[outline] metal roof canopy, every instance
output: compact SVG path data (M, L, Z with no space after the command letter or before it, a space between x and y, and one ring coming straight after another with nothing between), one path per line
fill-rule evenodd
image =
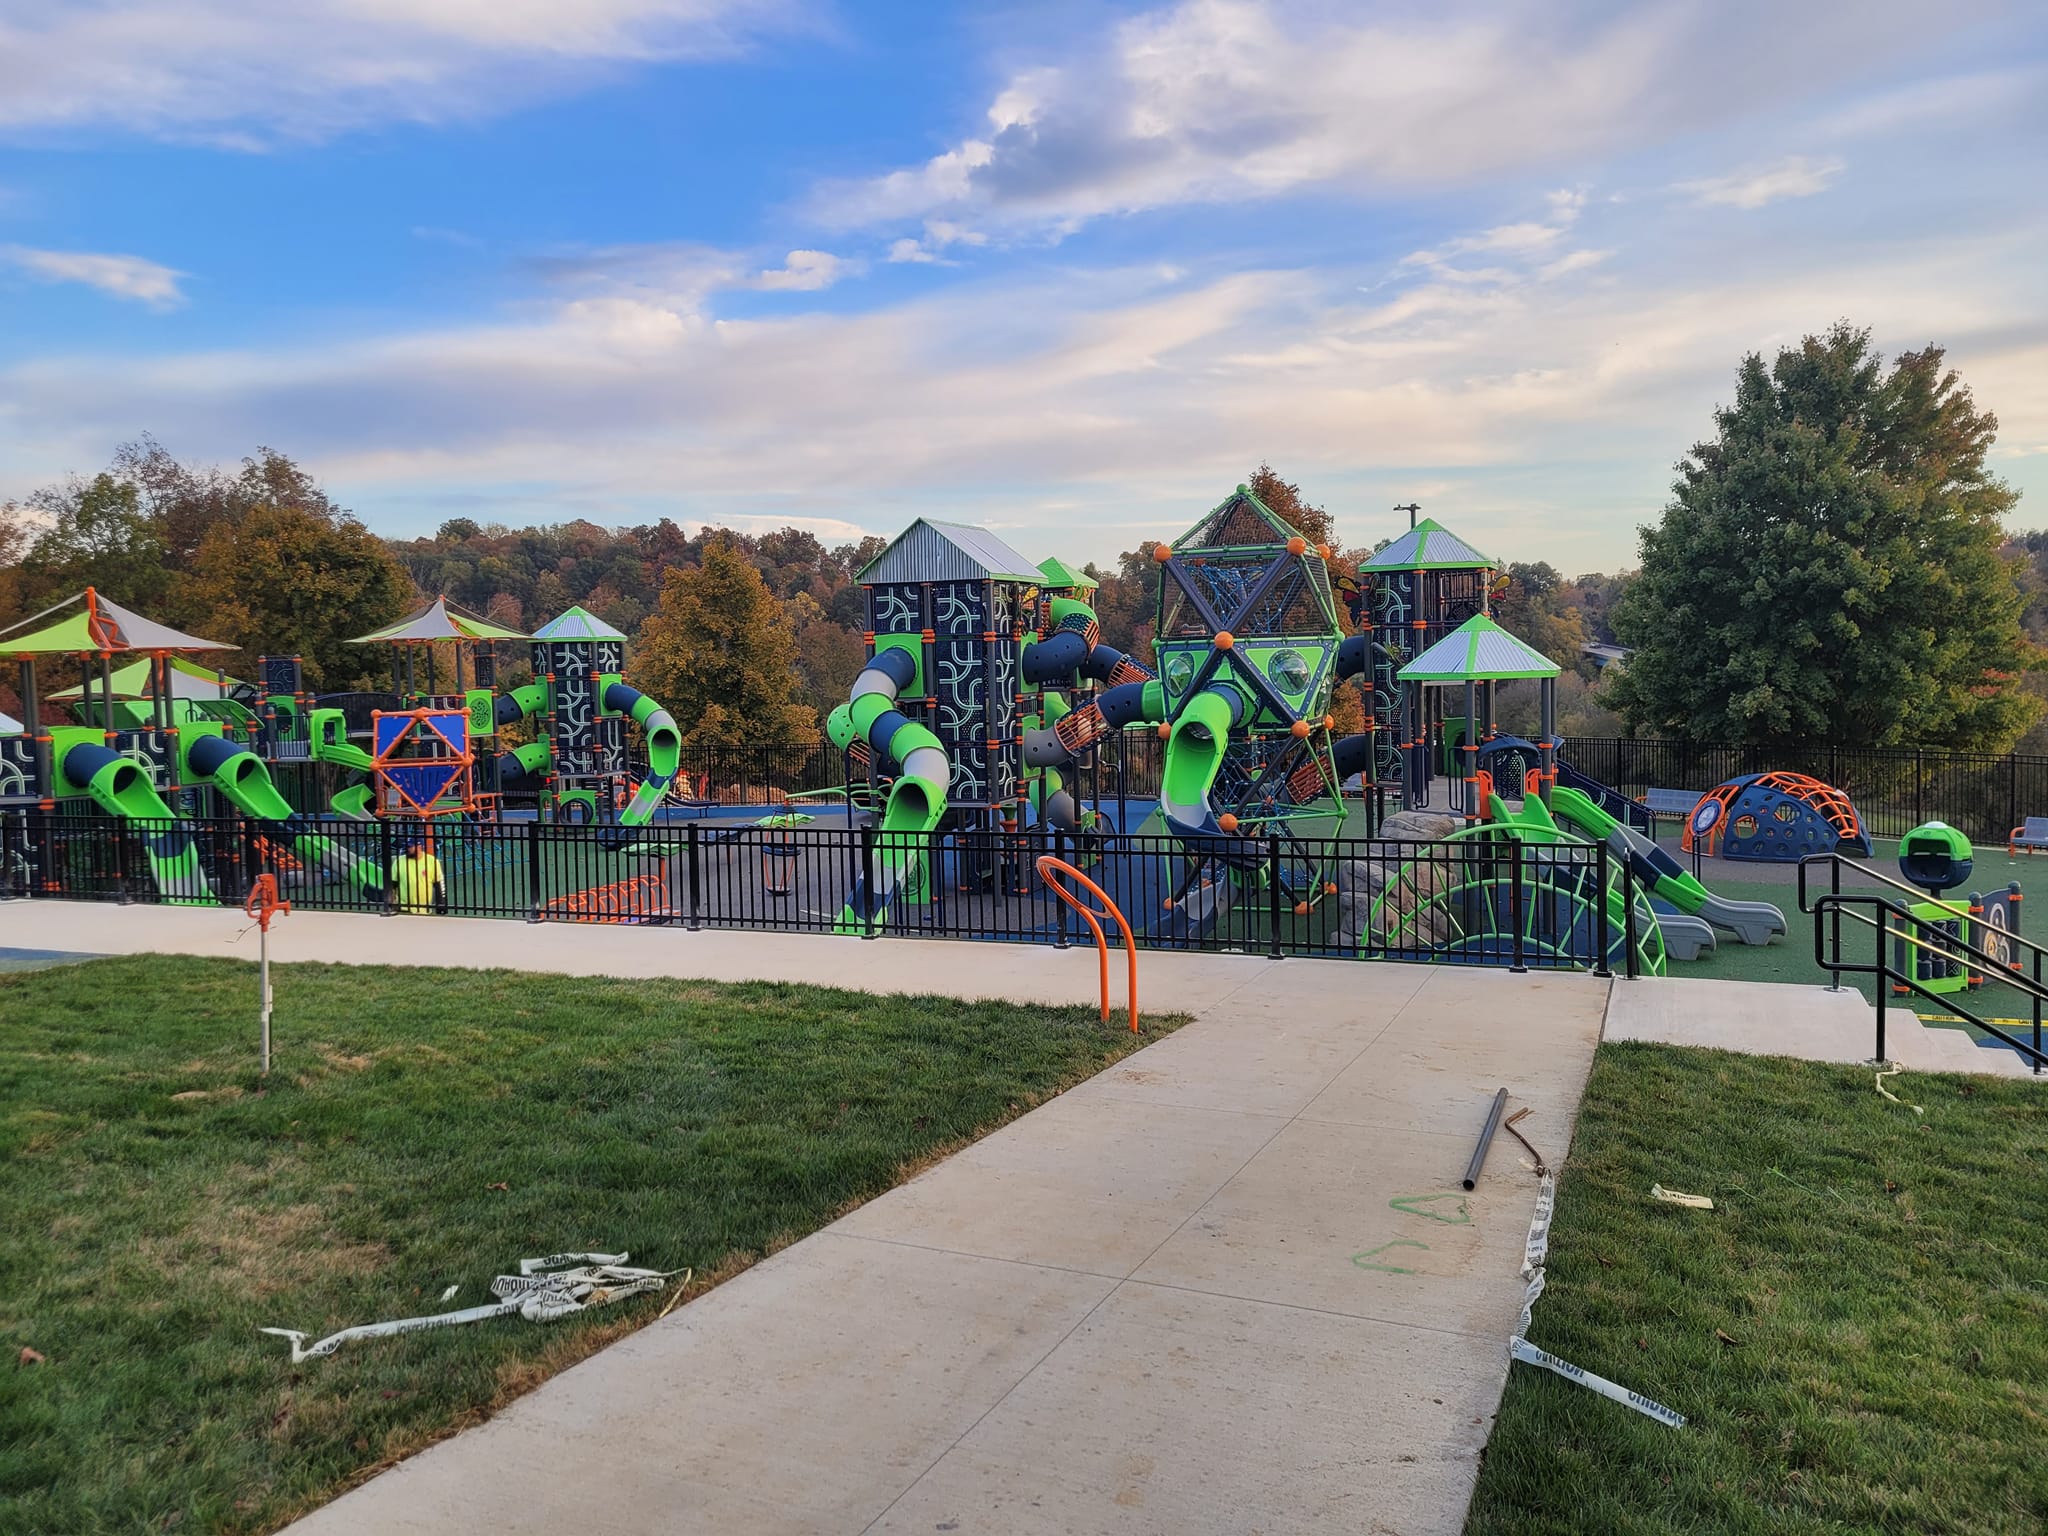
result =
M1424 519L1360 565L1360 570L1403 570L1496 568L1499 562L1485 555L1431 519Z
M582 640L626 640L626 635L579 605L573 605L537 630L531 638L538 641L556 642Z
M1046 578L1039 566L1006 544L999 536L984 528L919 518L860 571L855 580L864 585L970 580L993 580L1043 586Z
M1536 678L1554 679L1559 675L1560 667L1484 615L1475 615L1456 630L1429 647L1400 669L1398 680L1413 683L1457 683Z
M25 635L0 638L0 655L23 658L39 655L109 655L127 652L155 653L179 651L236 650L237 646L188 635L135 613L99 595L90 587L42 612L38 618L82 598L85 606L81 612Z
M348 640L349 644L372 644L381 643L410 644L443 641L526 641L529 637L469 612L441 595L413 615L365 635Z

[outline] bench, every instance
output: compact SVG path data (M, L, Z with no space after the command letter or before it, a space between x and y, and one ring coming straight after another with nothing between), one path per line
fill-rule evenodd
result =
M2009 858L2020 851L2033 852L2048 851L2048 817L2028 817L2020 827L2015 828L2009 833L2008 848Z
M1688 817L1701 796L1700 792L1680 789L1649 788L1642 797L1641 802L1650 814L1653 842L1657 836L1657 821L1660 816L1674 817L1682 823Z

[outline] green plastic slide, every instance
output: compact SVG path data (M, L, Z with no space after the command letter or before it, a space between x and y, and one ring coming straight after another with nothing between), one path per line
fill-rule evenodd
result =
M1766 945L1774 935L1787 932L1783 911L1770 903L1727 900L1714 894L1647 836L1617 820L1580 790L1560 785L1552 789L1551 812L1591 840L1605 843L1618 858L1625 858L1655 895L1685 915L1694 916L1729 932L1745 945Z
M359 857L331 837L307 829L273 782L263 761L250 752L232 747L216 738L202 738L193 744L190 765L242 812L257 820L283 824L295 852L302 858L355 883L364 892L381 898L387 886L384 871L372 860Z
M138 763L103 746L82 742L67 749L60 768L64 776L112 816L142 824L137 827L157 890L168 904L211 905L214 897L200 862L198 847L188 828L177 820Z

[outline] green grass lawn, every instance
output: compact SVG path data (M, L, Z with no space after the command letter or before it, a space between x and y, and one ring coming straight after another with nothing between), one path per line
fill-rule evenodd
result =
M1676 1432L1538 1368L1515 1365L1479 1481L1467 1536L1527 1536L1531 1533L1867 1531L2035 1534L2048 1525L2048 1250L2039 1191L2048 1159L2048 1095L2031 1082L1913 1074L1902 1091L1926 1116L1882 1099L1866 1070L1639 1044L1600 1048L1561 1186L1545 1295L1536 1307L1531 1341L1687 1414L1690 1425ZM1651 1201L1652 1183L1714 1197L1711 1214Z
M276 1066L267 1084L255 1074L255 968L229 961L137 957L0 977L0 1341L0 1531L265 1530L331 1496L355 1477L478 1417L659 1312L666 1293L543 1326L513 1318L358 1345L296 1367L266 1324L309 1332L478 1304L520 1258L562 1251L630 1251L636 1264L697 1272L690 1294L821 1225L928 1161L1128 1053L1134 1038L1086 1009L1015 1007L766 984L740 986L313 965L276 968Z

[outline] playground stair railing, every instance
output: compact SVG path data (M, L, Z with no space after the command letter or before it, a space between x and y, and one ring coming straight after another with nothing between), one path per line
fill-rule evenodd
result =
M1869 975L1875 979L1875 1060L1886 1061L1887 1001L1894 990L1919 996L2011 1048L2040 1076L2048 1066L2043 1037L2044 1004L2048 1004L2048 982L2044 982L2043 964L2048 948L2009 929L1998 936L2007 953L1993 953L1946 930L1935 921L1920 917L1887 892L1895 892L1916 903L1926 900L1926 893L1845 856L1824 852L1801 859L1798 870L1799 911L1814 917L1814 961L1830 973L1833 986L1839 990L1841 975ZM1962 1006L1954 993L1936 994L1893 958L1895 941L1909 950L1972 962L1986 975L2030 998L2031 1040L2023 1040ZM1850 960L1844 949L1844 922L1873 934L1873 961ZM1844 872L1858 882L1871 882L1885 891L1842 890ZM1810 887L1824 872L1829 886L1825 891Z

